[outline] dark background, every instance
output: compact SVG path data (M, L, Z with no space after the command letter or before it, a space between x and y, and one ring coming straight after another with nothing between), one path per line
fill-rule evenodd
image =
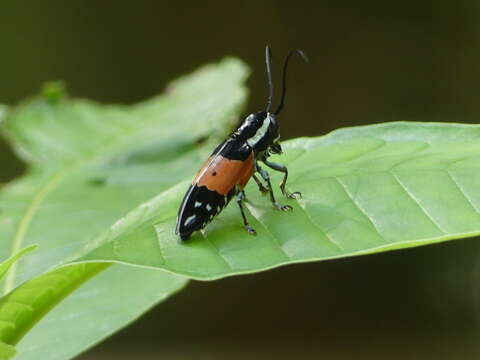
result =
M160 92L168 81L227 55L238 56L252 66L250 112L263 108L266 98L264 66L264 45L272 44L276 69L290 48L303 48L312 61L309 67L296 60L291 67L287 105L281 119L282 138L320 135L340 127L398 120L421 121L480 122L480 2L467 0L453 1L202 1L3 1L0 7L0 103L13 104L38 90L44 81L63 79L74 96L87 97L103 102L132 103ZM476 238L420 248L355 258L291 266L259 274L232 278L209 283L192 282L187 289L152 310L131 326L80 357L84 360L103 359L387 359L479 359L480 281L480 245ZM24 168L0 139L0 183L21 175Z

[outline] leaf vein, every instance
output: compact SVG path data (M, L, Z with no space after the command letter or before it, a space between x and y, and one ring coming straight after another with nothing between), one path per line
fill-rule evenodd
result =
M253 212L249 209L249 213L250 213L252 217L254 217L266 232L270 235L269 238L274 247L279 249L284 258L284 260L291 260L291 258L285 251L282 246L279 239L273 235L273 234L269 229L260 219L260 217L255 216Z
M384 242L389 243L383 236L381 232L380 232L372 219L349 192L347 186L337 177L333 177L338 183L347 196L351 201L353 204L359 211L369 222L375 231L380 237Z
M15 254L20 250L28 228L39 206L45 198L50 192L63 178L66 175L67 171L60 171L55 173L36 194L31 200L25 212L20 221L12 243L11 254ZM12 265L8 274L5 280L3 293L5 294L11 291L14 286L17 266L18 262L12 264Z
M446 172L449 177L457 188L461 193L463 197L467 200L468 203L477 214L480 214L480 212L466 192L460 184L448 169L447 168Z
M218 257L230 271L234 271L234 269L233 267L225 256L226 255L222 254L215 244L211 241L209 237L205 235L203 231L200 231L201 236L209 243L214 250Z
M346 250L337 242L325 231L321 228L321 226L316 223L311 217L307 210L305 209L304 205L301 201L297 201L299 205L306 217L313 226L319 230L322 234L328 241L342 252L346 252Z
M444 230L436 220L427 211L420 203L418 199L412 194L393 171L389 172L395 181L400 187L407 195L418 207L431 223L441 232L448 235L448 231Z

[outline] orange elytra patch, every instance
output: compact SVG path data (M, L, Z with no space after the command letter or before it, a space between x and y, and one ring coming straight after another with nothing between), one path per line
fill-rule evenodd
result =
M199 186L205 186L210 190L215 191L221 195L225 195L238 184L242 189L247 184L254 170L254 162L253 151L245 161L235 160L231 160L219 155L209 158L205 164L198 173L193 181L193 183Z

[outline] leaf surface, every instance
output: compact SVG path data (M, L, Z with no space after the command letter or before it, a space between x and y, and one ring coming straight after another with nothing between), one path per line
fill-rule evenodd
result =
M189 183L184 182L143 204L120 221L109 231L92 243L76 261L91 261L106 260L157 268L199 279L208 280L236 274L255 272L291 263L329 259L423 245L448 240L476 236L480 233L480 126L459 124L405 123L400 122L338 130L324 137L296 139L285 143L285 155L271 159L288 165L290 175L288 187L291 191L303 191L303 197L297 201L281 199L295 208L292 213L274 211L267 198L260 195L253 180L247 187L248 207L252 226L257 229L257 236L249 236L241 226L242 222L236 205L232 204L203 231L194 235L189 242L181 243L174 234L175 219L179 203ZM277 197L281 198L277 186L282 177L271 170Z
M35 244L25 248L24 248L1 263L0 264L0 280L6 274L9 269L18 259L36 248ZM0 360L7 360L12 358L16 354L16 350L14 346L8 344L0 340ZM1 317L0 315L0 321L3 321Z
M52 310L34 327L27 334L17 345L18 355L15 360L35 360L39 359L60 360L73 358L81 351L89 348L108 336L129 324L150 308L161 302L184 287L187 282L186 279L168 274L164 272L123 265L114 265L94 277L60 303ZM73 325L66 326L69 322Z
M38 246L35 245L31 245L29 246L24 248L1 263L0 264L0 279L3 278L3 277L14 263L23 256L33 250Z
M90 101L61 98L38 97L15 108L8 114L3 124L3 131L17 152L31 166L27 175L5 186L0 194L0 233L5 240L0 242L0 258L6 258L26 245L38 244L39 248L29 257L13 266L7 277L3 288L5 293L24 281L30 279L63 262L82 248L131 209L183 179L202 162L206 153L196 142L224 132L229 124L237 120L239 108L243 106L246 94L243 84L247 72L243 64L233 59L227 59L217 66L204 67L191 76L179 79L169 86L165 95L132 106L100 105Z
M37 354L44 354L44 358L54 358L48 354L54 345L59 359L73 356L127 324L149 308L184 286L187 279L171 274L99 262L61 266L132 209L183 179L208 156L209 142L221 135L237 120L238 113L246 98L244 83L248 70L239 60L227 59L216 65L210 65L172 83L164 95L130 106L102 105L86 100L73 100L63 95L55 85L47 87L43 95L29 100L2 115L2 131L17 153L29 166L27 174L15 181L3 186L0 192L0 259L5 259L29 244L38 244L38 249L30 255L13 264L1 286L4 295L0 302L0 339L8 349L28 333L28 337L18 345L18 359L39 358ZM37 328L32 328L44 315L48 326L41 322ZM68 340L62 338L62 334L69 334ZM68 300L57 305L69 295Z

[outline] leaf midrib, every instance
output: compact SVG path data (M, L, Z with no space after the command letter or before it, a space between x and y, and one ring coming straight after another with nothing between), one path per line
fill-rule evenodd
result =
M13 240L10 254L12 255L18 252L21 247L29 225L34 217L36 211L45 197L49 194L68 172L66 171L59 171L52 176L49 181L47 181L32 199L20 221ZM12 266L5 279L3 295L9 293L14 287L17 268L17 263L12 265Z

